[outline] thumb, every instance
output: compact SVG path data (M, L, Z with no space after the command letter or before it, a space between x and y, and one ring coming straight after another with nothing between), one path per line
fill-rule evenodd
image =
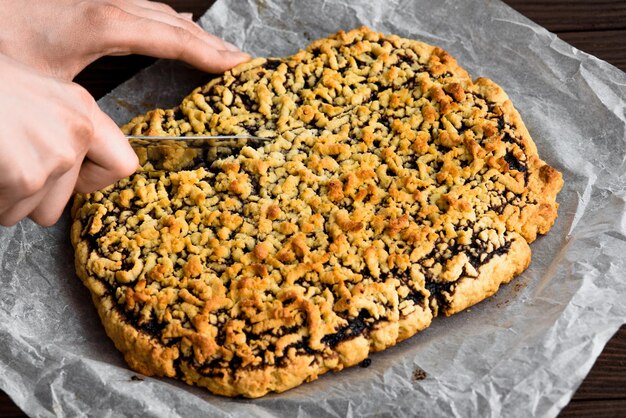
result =
M94 128L92 140L79 174L76 185L76 191L83 193L89 193L104 188L122 178L129 176L135 172L139 165L137 156L119 128L111 119L94 104L95 108L92 118Z

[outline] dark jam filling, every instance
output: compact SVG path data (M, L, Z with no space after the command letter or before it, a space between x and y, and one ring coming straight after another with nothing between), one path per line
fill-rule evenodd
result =
M415 290L411 285L410 274L408 270L400 270L396 268L389 273L388 277L392 277L400 280L410 289L410 293L403 300L409 300L413 302L415 306L423 306L426 299L426 295L420 290Z
M366 334L368 329L376 322L366 310L360 312L359 316L348 320L348 325L341 328L335 333L326 336L322 338L321 342L332 348L336 347L340 343ZM201 374L208 377L218 377L220 378L224 376L223 369L227 368L233 371L242 369L242 358L235 355L231 360L227 362L222 359L214 359L202 365L195 364ZM322 355L321 352L314 350L309 347L309 338L305 336L299 341L286 347L284 351L295 348L298 355L309 355L311 356ZM279 368L288 366L288 356L276 357L275 366ZM247 366L243 369L248 370L260 369L266 366L263 360L260 364L253 366ZM259 336L247 333L246 334L248 342ZM266 350L271 352L275 352L275 346L271 343ZM185 361L194 362L189 358L180 358ZM367 367L371 362L366 361L364 367ZM291 332L285 331L283 335Z
M266 63L262 65L262 67L268 70L276 70L280 65L283 61L278 59L267 59Z
M471 277L463 276L457 280L452 282L437 282L431 274L427 274L425 287L430 293L431 300L436 300L441 308L445 308L450 305L449 301L454 292L454 287L460 280L467 279L471 279ZM488 253L483 250L486 244L481 241L474 241L473 245L478 247L478 252L474 246L473 251L465 250L471 265L478 270L483 265L487 264L494 257L506 254L509 250L511 245L511 241L506 241L504 245ZM454 256L461 250L460 246L454 245L452 249ZM481 261L481 256L486 253L486 257Z
M140 324L137 317L133 317L132 320L133 325L147 334L156 338L160 338L162 332L165 327L165 324L160 323L157 318L151 317L149 321L145 323Z
M518 195L514 195L512 198L508 199L505 200L504 203L498 205L494 205L490 206L490 209L500 215L504 213L505 208L510 205L520 206L521 208L522 204L522 201Z
M160 341L162 332L166 325L162 323L156 318L151 316L148 322L140 321L140 318L136 315L123 309L119 304L115 303L112 308L122 317L122 319L136 329ZM92 276L105 286L106 290L104 296L108 296L116 302L115 299L116 288L106 281L96 276Z
M474 268L478 269L482 265L487 264L492 258L496 256L500 256L506 254L509 250L511 245L511 241L506 241L504 245L487 254L487 255L483 261L480 260L480 256L484 253L480 252L476 254L468 254L469 259L470 263Z
M445 282L441 283L432 281L427 281L425 285L426 289L431 293L431 297L439 297L443 293L450 293L452 289L456 282Z
M517 142L515 138L510 135L507 131L504 131L504 133L502 139L503 142L511 143L515 143ZM499 122L502 118L503 117L498 117Z
M367 310L361 310L358 317L352 319L348 319L348 325L345 326L339 329L336 333L327 335L321 339L323 343L333 348L342 342L360 336L367 330L368 326L366 320L372 317Z
M425 285L426 289L430 292L430 301L436 301L438 306L445 309L449 304L449 299L451 295L454 291L454 287L457 282L445 282L441 283L435 282L431 280L427 280Z
M426 297L423 293L419 292L410 292L405 299L413 302L415 306L422 306L423 303L426 298Z
M255 112L258 108L258 104L256 99L251 98L248 94L242 94L238 96L246 109L251 112Z
M520 162L510 151L505 154L504 158L508 165L509 165L509 169L514 170L521 172L526 172L527 170L526 166L521 162Z
M87 240L88 244L89 242L89 247L95 250L99 248L98 241L98 239L102 237L102 233L91 234L84 232L81 235L82 238ZM89 229L91 226L92 221L93 223L93 218L91 218L88 225L87 229L85 231Z
M173 121L174 120L180 120L184 119L184 115L180 106L179 106L174 109L174 110L171 117Z

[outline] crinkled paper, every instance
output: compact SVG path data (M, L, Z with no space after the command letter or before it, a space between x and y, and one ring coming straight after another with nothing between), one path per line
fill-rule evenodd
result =
M371 356L372 365L329 374L285 393L252 400L223 398L173 380L142 377L129 369L104 332L89 295L74 273L67 214L57 226L45 230L29 221L0 230L0 386L31 416L297 416L302 417L359 416L555 416L565 406L612 335L626 320L626 73L569 45L496 0L401 1L295 0L220 0L200 19L205 28L258 56L287 56L319 37L360 25L437 45L449 51L473 77L486 76L503 86L520 112L544 160L562 172L566 183L559 197L559 217L552 231L532 244L533 262L529 269L487 301L450 318L437 318L429 329L388 350ZM153 106L172 106L207 77L180 64L160 62L123 84L99 103L120 124Z

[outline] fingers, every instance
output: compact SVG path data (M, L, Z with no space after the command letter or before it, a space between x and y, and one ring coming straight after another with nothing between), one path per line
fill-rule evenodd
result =
M156 1L138 0L127 0L127 2L132 4L136 6L148 9L160 11L173 14L177 14L176 10L167 4L160 2Z
M211 46L219 50L228 50L228 49L224 41L220 38L206 32L197 24L191 20L173 11L171 12L164 12L159 10L147 9L141 7L129 6L127 11L140 18L149 19L186 30L194 34Z
M70 81L89 64L102 56L140 53L163 58L182 59L204 71L221 72L248 59L247 55L242 53L233 45L207 33L194 23L190 14L178 13L168 5L158 2L142 0L41 1L29 0L21 7L0 7L0 12L5 8L1 39L10 41L0 43L1 53L55 78Z
M173 8L167 4L159 2L142 0L127 0L128 3L130 3L134 6L144 9L159 11L165 13L167 13L173 16L179 16L191 21L193 21L193 14L185 12L178 12Z
M7 226L12 226L22 219L28 216L39 204L47 191L45 186L35 193L27 197L23 197L17 198L17 201L6 202L4 209L0 214L0 225ZM55 181L52 178L50 182Z
M225 41L220 38L205 31L197 24L193 22L191 13L179 13L168 5L163 3L143 0L133 0L120 3L120 7L135 16L150 19L188 30L202 37L211 45L219 50L240 51L235 45Z
M145 10L138 11L130 9L137 15L111 22L112 26L108 50L118 54L127 54L134 53L164 58L182 60L206 72L220 73L250 59L249 55L238 51L236 47L204 31L196 24L179 16L156 10ZM154 43L155 38L160 41Z
M13 225L23 218L27 216L37 223L43 226L50 226L57 222L61 216L74 190L75 185L81 165L79 161L70 170L59 176L53 176L49 177L44 186L34 194L20 200L15 204L0 214L0 225L8 226Z
M27 216L36 222L43 226L49 226L54 224L60 217L73 192L75 183L81 163L77 162L74 167L62 174L58 175L52 175L46 180L45 184L34 193L28 196L19 196L19 192L12 197L17 201L8 202L0 211L0 225L10 226Z
M99 109L95 109L93 116L94 124L97 128L94 133L90 147L80 170L76 184L76 191L83 193L88 193L98 190L134 173L139 165L137 156L120 130L110 118Z
M36 204L35 208L28 212L28 217L37 223L43 226L50 226L57 222L61 216L69 199L71 198L81 165L79 162L74 167L55 181L51 182L50 186L43 190L42 196L39 200L34 199Z
M193 23L193 27L187 26L183 26L195 32L195 31L199 30L201 34L220 50L225 50L237 52L242 51L237 46L205 31L198 25L193 22L193 13L180 13L168 5L163 3L143 0L132 0L131 4L143 11L136 12L137 16L149 17L153 17L157 20L177 26L180 26L177 24L173 24L171 20L162 20L155 15L149 16L144 13L147 10L157 11L167 15L171 18L182 18Z
M89 142L90 146L86 154L87 159L83 160L84 154L78 154L72 166L68 168L65 164L48 168L48 175L36 175L35 178L47 178L43 185L34 184L12 192L10 198L5 201L0 201L0 225L9 226L28 216L34 221L44 226L52 225L58 220L71 196L75 190L86 193L96 191L132 174L138 166L138 160L136 155L119 129L109 118L96 107L92 116L92 122L95 128Z
M0 218L0 225L12 225L29 214L32 219L44 225L50 225L57 220L75 187L81 191L90 192L104 187L133 173L138 166L138 159L125 137L111 119L102 112L87 91L78 85L43 75L23 65L0 55L0 79L12 81L0 84L0 114L9 115L4 122L4 128L0 133ZM33 103L42 104L46 111L40 114L34 124L31 114L19 110L31 108ZM87 155L87 162L82 163Z
M72 167L62 168L65 164L44 170L49 174L34 174L33 178L46 180L41 183L24 183L23 187L13 187L13 191L9 194L4 196L0 192L0 210L0 225L10 226L27 216L42 226L49 226L55 223L60 217L74 190L85 192L91 192L105 187L133 173L138 166L137 157L125 138L114 123L98 109L93 114L93 122L96 128L91 141L91 147L87 152L87 157L91 159L83 161L83 154L76 158Z
M197 36L187 30L159 22L145 20L142 22L143 32L131 31L119 35L118 44L127 46L129 52L164 58L182 60L201 70L214 73L221 73L251 58L248 54L226 50L218 50ZM154 38L160 38L159 44L147 41Z

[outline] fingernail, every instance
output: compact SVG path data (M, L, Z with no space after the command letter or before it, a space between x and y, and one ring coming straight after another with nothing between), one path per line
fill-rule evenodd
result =
M248 61L252 59L251 55L244 52L238 51L234 51L222 50L224 51L220 51L220 52L234 61L240 63Z
M253 58L252 57L250 54L243 52L238 52L232 51L234 52L230 52L235 55L241 59L243 62L243 60L247 61Z
M239 52L242 50L235 45L227 41L223 41L223 43L227 50L235 52Z
M180 16L184 18L189 20L193 20L193 14L191 13L179 13Z

